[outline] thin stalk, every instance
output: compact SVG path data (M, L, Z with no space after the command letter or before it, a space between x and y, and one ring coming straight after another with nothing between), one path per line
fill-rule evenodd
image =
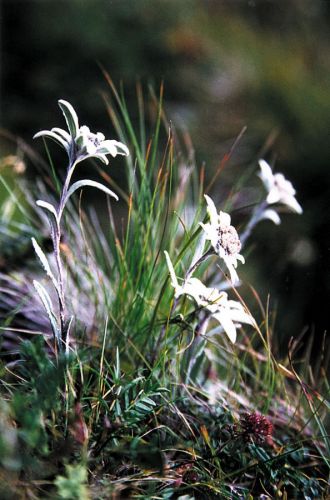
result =
M64 275L61 254L61 246L60 248L62 232L61 231L61 220L71 179L75 166L75 161L70 161L62 191L61 192L59 204L57 211L56 227L53 233L53 246L58 275L58 283L59 287L58 292L59 310L60 318L61 340L66 346L66 337L67 333L66 328L66 315L64 283ZM62 350L62 345L60 345L58 349Z
M186 377L188 383L190 383L190 379L193 368L197 360L196 350L202 341L208 326L210 318L207 314L200 322L197 327L194 333L194 338L188 350L187 354L189 359Z
M183 284L183 288L187 281L199 265L210 256L214 254L214 252L212 248L211 248L207 251L193 264L191 266L186 273L184 279ZM159 346L163 339L169 322L172 315L177 306L179 299L179 297L177 297L173 300L172 305L170 311L168 315L168 320L163 326L159 336L158 339L154 353L155 354L158 350Z
M54 234L54 238L53 243L54 253L58 274L58 283L59 287L58 292L59 305L60 321L61 337L61 341L65 343L66 339L65 330L65 309L64 288L63 269L61 255L60 247L60 243L61 235L60 226L58 225ZM59 346L60 350L62 349L62 346Z
M264 201L258 205L254 211L251 218L246 227L244 231L240 236L240 241L242 246L244 245L246 241L250 236L253 229L260 220L263 213L267 207L268 205L266 201Z

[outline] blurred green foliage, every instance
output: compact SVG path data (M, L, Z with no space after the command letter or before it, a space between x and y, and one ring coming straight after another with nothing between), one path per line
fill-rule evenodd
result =
M53 126L57 98L69 99L78 109L84 123L85 115L95 130L102 129L108 136L106 111L99 93L106 89L100 66L107 69L116 83L123 81L129 109L134 117L136 106L135 88L137 80L157 86L164 80L168 114L175 124L189 128L199 163L206 161L209 178L244 126L248 127L218 183L219 201L228 190L229 180L240 177L261 155L271 162L276 159L276 170L284 172L297 188L299 200L304 208L303 218L292 217L284 223L280 231L265 222L257 231L258 243L251 253L255 263L255 274L250 278L262 295L271 292L273 306L278 305L278 332L284 337L296 336L306 327L320 339L328 323L327 304L330 297L330 283L327 265L330 249L330 222L327 208L330 190L328 133L330 126L330 108L329 85L330 76L329 39L330 3L320 0L293 0L286 2L271 0L238 0L234 2L213 0L113 0L59 0L55 2L2 0L2 125L30 141L34 131ZM281 340L284 352L288 342Z
M71 500L75 499L80 500L88 500L89 497L85 483L87 483L87 470L81 465L71 466L73 465L66 465L66 476L57 476L55 483L58 489L59 498Z

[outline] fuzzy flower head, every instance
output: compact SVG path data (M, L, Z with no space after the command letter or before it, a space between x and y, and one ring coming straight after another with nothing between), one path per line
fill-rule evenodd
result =
M206 239L210 240L215 251L224 261L230 273L231 280L233 284L237 283L239 279L236 270L238 260L244 263L245 261L243 256L239 254L241 247L241 243L237 231L231 224L231 219L229 214L221 211L218 214L213 201L208 195L204 195L207 203L207 211L210 218L210 222L206 224L200 223L206 234Z
M295 197L296 192L291 182L286 179L283 174L279 173L273 174L272 170L268 163L264 160L259 160L260 171L258 175L262 181L268 193L266 200L268 205L281 204L285 206L294 212L300 214L303 212L302 208ZM280 219L276 211L272 209L269 209L264 212L264 218L268 218L277 224L280 224Z
M248 441L254 441L258 443L262 443L266 438L270 438L272 434L273 430L273 425L267 418L260 414L254 412L252 413L246 413L242 415L239 422L241 430L241 435Z
M175 291L176 299L182 295L186 295L195 301L198 306L205 309L214 319L218 321L232 343L236 341L237 334L236 330L243 323L249 324L255 326L255 321L251 315L246 311L240 302L232 300L228 300L228 295L224 292L220 292L217 288L207 287L197 278L191 277L184 281L182 285L179 284L173 265L167 252L165 250L165 254L171 278L171 283Z
M34 138L45 136L52 139L65 149L68 155L71 164L75 164L87 158L93 157L99 159L106 164L108 164L108 160L106 156L109 154L114 157L118 154L127 156L129 153L128 148L121 142L114 140L105 140L105 136L100 132L92 133L87 126L79 126L78 116L71 104L64 100L59 100L58 102L66 121L68 131L56 127L51 129L50 131L46 130L41 131L34 135Z

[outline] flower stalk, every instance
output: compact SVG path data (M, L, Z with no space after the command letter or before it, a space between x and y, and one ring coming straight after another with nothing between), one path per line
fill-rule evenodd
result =
M64 210L67 203L72 194L79 188L87 186L94 187L104 192L118 201L117 195L103 184L87 179L81 180L71 184L71 180L77 164L85 159L92 158L100 159L103 163L108 164L107 154L114 157L118 154L127 156L129 152L126 146L120 142L113 140L106 140L103 134L99 132L93 134L87 126L79 126L78 116L71 104L63 100L58 100L59 105L62 111L69 131L55 127L51 131L44 130L37 133L33 138L44 137L52 139L65 150L69 158L69 162L58 205L57 207L48 202L37 200L37 205L46 211L49 219L56 267L56 278L52 272L46 257L37 243L34 241L35 250L55 288L58 299L59 321L56 321L56 315L53 309L51 299L47 292L40 283L34 282L37 291L50 319L55 339L55 344L60 352L65 346L65 352L69 351L69 331L74 317L67 318L65 298L65 284L63 264L61 254L61 240L62 234L61 223Z

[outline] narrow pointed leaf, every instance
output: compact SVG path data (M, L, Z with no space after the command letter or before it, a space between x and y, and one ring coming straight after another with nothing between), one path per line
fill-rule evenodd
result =
M37 206L38 206L47 210L52 214L57 222L58 222L58 216L55 207L51 204L42 200L37 200L36 202Z
M271 209L266 209L266 211L265 209L260 217L260 220L264 219L268 219L275 223L277 225L281 224L281 220L278 214L275 210Z
M236 332L236 328L233 322L230 317L226 313L220 312L213 315L213 317L220 323L231 342L234 343L236 342L237 333Z
M50 322L53 333L56 340L59 346L61 345L61 332L57 322L56 316L53 310L51 299L48 293L42 285L38 281L34 280L33 284L37 292L44 307Z
M141 400L142 402L147 404L151 406L157 406L155 402L156 401L154 401L150 398L146 396L144 396Z
M144 412L148 412L148 413L152 411L152 408L151 408L142 402L140 401L138 401L135 406L139 409L143 411Z
M108 165L109 163L108 159L107 158L104 154L94 153L90 154L82 154L78 159L79 162L85 160L89 158L96 158L101 160L104 164Z
M72 194L78 189L87 186L94 187L100 190L113 197L118 201L118 196L112 191L102 184L88 179L84 179L76 182L70 188L64 201L64 205L65 205Z
M104 140L98 149L97 152L103 154L110 154L114 157L118 154L127 156L129 155L129 151L127 147L127 146L120 142L115 140Z
M62 147L68 152L69 151L69 147L67 141L65 141L62 137L55 133L50 131L45 130L37 133L33 136L33 140L34 139L41 137L44 137L49 138L53 140Z
M120 376L120 359L118 345L116 348L116 362L115 367L114 369L116 378L119 380Z
M69 143L72 139L70 134L65 130L57 127L53 127L50 131L55 133L61 137L66 141Z
M175 272L174 268L168 253L169 252L165 251L164 252L166 258L167 264L169 271L172 285L175 290L176 291L180 289L180 288Z
M32 243L35 251L46 273L50 278L56 290L60 289L59 288L59 285L52 272L47 259L43 251L35 239L36 238L32 238Z
M71 329L74 318L73 314L70 318L69 322L66 329L66 339L65 352L67 356L69 352L70 342L70 337Z
M72 105L66 101L64 100L59 100L58 103L63 113L71 136L74 138L77 136L79 129L79 124L77 115Z

